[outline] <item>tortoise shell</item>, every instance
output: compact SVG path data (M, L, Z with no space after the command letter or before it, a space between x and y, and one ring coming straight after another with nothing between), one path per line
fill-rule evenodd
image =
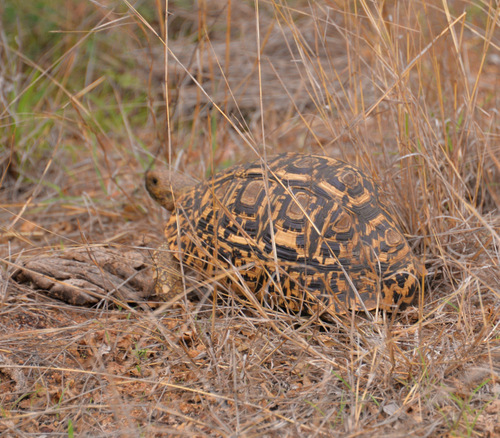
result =
M169 247L181 263L209 273L225 272L227 280L238 288L238 278L265 304L287 308L295 312L301 311L337 314L350 310L392 309L412 302L419 287L418 264L404 236L380 199L378 190L373 180L356 167L336 159L315 155L286 154L269 157L265 165L260 161L228 168L207 181L182 189L172 189L175 208L165 227L165 234Z

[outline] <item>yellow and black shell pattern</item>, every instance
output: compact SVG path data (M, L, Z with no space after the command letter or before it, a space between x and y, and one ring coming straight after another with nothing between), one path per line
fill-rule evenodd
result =
M373 180L356 167L335 159L317 155L284 154L268 158L266 165L261 161L229 168L210 179L185 190L175 201L175 208L165 228L168 245L182 263L206 272L227 274L226 278L233 286L243 279L246 286L261 302L299 312L341 314L351 310L394 309L411 303L419 289L418 264L404 236L387 210L380 202L378 190Z

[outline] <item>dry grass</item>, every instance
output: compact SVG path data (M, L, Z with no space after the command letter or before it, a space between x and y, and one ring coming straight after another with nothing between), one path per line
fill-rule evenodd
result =
M168 58L165 63L160 37L165 31L160 2L138 2L136 11L123 2L75 2L73 9L2 2L4 24L0 36L0 244L2 261L0 328L0 433L6 436L223 436L500 436L500 305L500 122L500 58L499 7L496 1L473 1L237 2L170 2ZM379 182L427 272L424 292L416 306L398 315L350 315L329 323L267 311L222 296L215 309L209 302L184 300L182 307L153 312L129 306L113 307L106 300L91 310L63 304L10 280L19 259L103 242L123 249L158 240L164 217L142 188L142 174L153 160L168 161L186 173L198 177L231 163L283 151L319 152L358 164ZM8 25L12 12L20 14L17 26Z

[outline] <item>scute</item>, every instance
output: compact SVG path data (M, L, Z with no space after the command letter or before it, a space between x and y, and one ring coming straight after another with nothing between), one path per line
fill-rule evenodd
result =
M183 263L199 269L205 269L211 264L220 272L248 266L240 272L249 287L264 304L285 307L292 311L344 313L352 309L358 310L380 308L389 309L411 303L418 289L418 264L396 223L381 203L375 183L356 167L331 158L313 155L285 154L269 158L266 168L261 161L230 168L184 192L176 201L176 209L166 225L165 234L169 245Z

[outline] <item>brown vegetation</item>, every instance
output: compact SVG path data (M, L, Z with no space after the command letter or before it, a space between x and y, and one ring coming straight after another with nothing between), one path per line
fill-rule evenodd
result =
M169 1L167 58L162 40L166 30L161 2L137 2L137 11L127 2L21 2L6 0L0 4L0 297L0 435L21 437L35 435L134 436L500 436L500 300L500 122L500 57L499 8L496 1L274 1ZM117 255L138 251L147 262L161 238L164 214L145 193L142 176L153 161L165 162L198 179L232 163L285 151L324 153L357 164L378 181L427 272L424 290L415 306L397 314L353 314L330 322L253 307L227 295L216 300L184 298L175 306L127 303L123 297L104 297L90 309L59 302L29 284L19 284L11 278L22 262L50 257L63 258L76 249L92 255L96 248L111 247ZM98 273L117 287L118 280L96 263Z

